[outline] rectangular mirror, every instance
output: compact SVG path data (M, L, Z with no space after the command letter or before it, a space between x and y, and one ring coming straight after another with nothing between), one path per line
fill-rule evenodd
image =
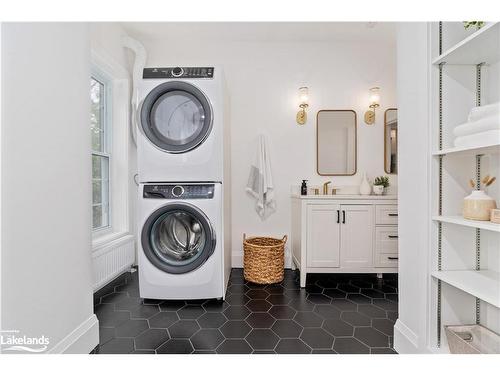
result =
M385 111L384 120L384 168L386 173L391 174L397 174L397 168L398 164L397 155L397 143L398 129L397 108L390 108Z
M356 113L352 110L322 110L317 113L317 174L324 176L338 176L355 175L357 167L357 124Z

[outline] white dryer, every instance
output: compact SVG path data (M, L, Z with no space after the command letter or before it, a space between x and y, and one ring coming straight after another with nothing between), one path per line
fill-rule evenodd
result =
M196 181L221 182L228 167L229 153L229 127L225 124L226 98L225 87L222 70L215 67L177 67L173 68L144 68L139 94L141 103L138 115L139 130L137 140L139 182L181 181L186 182Z
M161 184L140 184L140 192L138 212L139 218L139 252L138 256L140 297L155 299L199 299L224 298L231 269L229 242L224 240L225 231L223 225L222 183L195 183L187 184L163 183Z

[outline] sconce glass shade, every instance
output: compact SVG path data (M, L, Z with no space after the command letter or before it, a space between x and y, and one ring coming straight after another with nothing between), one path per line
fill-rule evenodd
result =
M308 87L300 87L299 90L299 99L301 108L303 105L304 107L308 106L309 102L309 100Z
M375 108L379 107L380 103L380 88L378 87L373 87L369 89L369 107L371 108Z

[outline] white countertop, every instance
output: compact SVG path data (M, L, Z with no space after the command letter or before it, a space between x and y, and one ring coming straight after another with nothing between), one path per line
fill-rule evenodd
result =
M297 199L324 200L328 199L339 200L352 200L356 199L363 200L361 199L370 200L397 200L397 195L358 195L360 194L352 195L343 194L317 195L306 195L292 194L292 198Z

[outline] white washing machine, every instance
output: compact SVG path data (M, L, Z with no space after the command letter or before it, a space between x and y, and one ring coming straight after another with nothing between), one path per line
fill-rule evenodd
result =
M225 123L228 106L222 69L215 67L177 67L173 68L144 68L139 94L141 103L138 115L139 130L137 140L139 182L181 181L186 182L199 181L222 182L228 169L229 152L229 127Z
M201 299L224 298L231 269L230 250L230 242L223 239L228 236L223 226L223 220L222 183L163 183L161 184L140 184L140 193L138 210L139 224L139 252L138 256L140 297L154 299Z

